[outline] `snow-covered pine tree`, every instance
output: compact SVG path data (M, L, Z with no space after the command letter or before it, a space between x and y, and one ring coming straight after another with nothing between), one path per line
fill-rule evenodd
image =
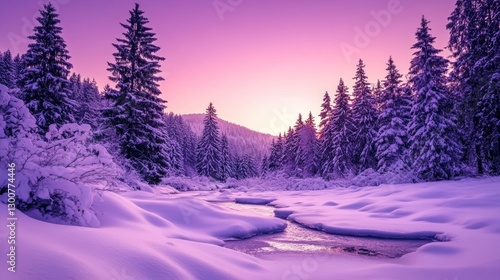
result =
M410 111L409 104L403 104L404 98L402 98L403 92L401 85L401 75L394 64L392 57L390 57L386 69L388 71L385 79L383 82L384 88L382 96L381 112L378 118L378 123L379 127L376 139L376 157L378 161L377 169L382 173L390 171L397 173L408 169L405 159L407 152L407 121L405 117L406 111Z
M321 106L321 111L319 115L320 119L317 145L316 149L315 160L317 167L317 172L324 176L325 176L323 168L328 161L329 163L328 157L332 153L324 150L328 150L332 146L324 142L331 139L331 137L327 137L328 131L328 122L330 121L332 109L331 99L328 93L329 92L325 92Z
M236 179L242 179L254 177L258 175L257 169L255 163L253 159L250 155L246 154L242 156L236 156L233 158L234 166L234 173Z
M375 144L375 139L377 135L377 111L375 107L375 101L372 95L364 68L366 67L361 59L360 59L357 66L356 74L354 78L355 82L353 89L352 121L356 129L354 132L352 140L353 154L353 161L360 172L368 168L375 168L377 162L375 156L376 151Z
M220 150L220 163L219 178L224 182L228 179L233 172L232 169L231 155L230 153L228 140L226 135L224 134L223 134L221 139Z
M14 58L13 60L14 72L13 71L14 77L14 83L15 87L20 87L20 83L21 74L24 68L25 68L24 61L24 56L20 56L18 53Z
M331 99L327 91L326 91L323 98L323 102L321 105L321 111L319 115L320 119L319 128L319 138L321 139L327 126L328 126L328 121L330 120L332 109Z
M500 4L498 0L457 0L454 10L448 19L447 29L451 32L448 47L451 51L454 61L451 76L453 84L454 93L459 99L458 110L459 114L458 125L463 131L463 140L465 148L465 162L475 166L479 174L484 173L484 165L485 155L491 147L487 143L483 143L481 127L483 119L480 115L479 103L487 91L488 84L495 84L494 80L499 71L499 66L488 59L498 53L498 49L495 45L495 36L499 29L498 14L498 8ZM493 144L494 150L497 150L497 145ZM486 125L497 125L492 122Z
M94 132L101 129L102 121L102 111L104 108L103 96L99 92L96 82L87 78L81 80L81 75L73 73L69 79L71 86L74 98L78 105L75 111L75 121L80 124L89 124Z
M272 139L271 145L270 147L269 156L267 159L267 167L268 171L276 171L278 168L278 163L277 154L277 150L276 152L277 147L275 139Z
M289 126L288 130L284 133L283 138L283 167L288 164L289 160L289 155L294 152L290 149L291 145L291 142L293 134L293 130L291 126Z
M345 85L342 78L340 79L335 98L335 104L332 110L331 118L329 122L328 135L332 139L327 141L332 146L331 149L332 153L330 162L328 164L328 173L332 173L333 177L345 177L345 176L353 173L352 152L351 140L355 129L355 127L352 121L351 112L349 101L348 89Z
M479 131L479 139L483 152L485 169L489 174L500 175L500 50L500 23L500 4L497 0L494 6L490 2L492 14L491 27L495 33L491 39L492 43L488 51L487 57L479 63L478 67L482 73L488 77L488 82L482 86L481 91L483 95L478 105ZM496 25L496 32L494 31Z
M302 177L307 177L311 176L315 174L317 170L317 165L315 162L315 157L317 145L316 133L317 134L313 116L310 111L308 117L306 120L303 127L300 129L299 136L300 157L302 158L300 167L302 170Z
M269 171L269 160L267 156L264 156L262 160L260 172L260 175L263 176L267 175Z
M377 84L372 87L374 101L375 103L375 107L377 111L377 114L380 114L381 110L382 99L383 89L380 80L377 80Z
M167 173L174 172L179 168L179 163L172 161L171 154L175 149L175 144L166 133L166 127L163 118L166 101L159 97L160 93L158 82L164 79L157 74L161 73L159 62L165 59L156 55L160 48L153 44L156 40L155 35L147 25L149 21L136 3L126 24L120 24L125 28L124 39L117 39L118 43L113 44L117 51L113 55L115 59L114 63L107 62L111 73L110 80L116 83L116 90L107 93L106 97L112 105L104 110L104 115L109 125L114 129L120 148L120 154L131 162L132 166L141 176L144 180L151 184L158 184Z
M422 17L421 24L416 33L417 42L411 48L415 49L409 70L411 88L416 98L411 112L412 118L408 127L411 162L414 171L423 179L427 181L440 180L446 180L452 178L457 174L461 149L457 142L455 118L451 114L448 105L448 90L446 86L447 80L446 76L448 61L438 54L442 51L434 47L435 38L430 34L429 21Z
M216 179L220 179L219 174L221 163L221 145L219 135L219 126L218 128L216 109L211 102L206 110L206 115L204 119L204 127L202 135L197 147L197 160L196 167L199 174L203 176L211 177Z
M64 40L61 36L62 29L59 25L60 21L53 5L50 3L40 10L41 16L37 18L39 25L34 27L34 34L27 38L35 41L29 45L23 61L24 66L19 83L21 95L30 111L36 119L39 132L43 135L47 132L51 124L55 124L59 126L66 123L73 123L76 104L72 99L72 95L67 77L72 66L68 61L70 57L66 48L66 44Z
M284 150L283 144L284 146L282 134L280 133L276 141L273 139L272 141L270 154L268 160L268 168L271 172L279 170L283 167L283 155L284 157L283 148Z
M304 127L304 123L301 114L299 114L298 118L294 127L290 143L289 150L293 152L289 155L290 159L289 173L296 176L298 175L301 176L303 169L304 163L305 161L303 147L299 144L301 144L301 137L302 131Z
M12 58L12 55L9 49L5 52L0 54L0 84L4 84L7 88L12 89L15 87L15 64Z
M183 168L185 175L194 175L196 172L196 137L194 133L188 125L184 121L180 115L175 115L171 113L165 116L165 120L168 134L177 144L180 148L182 153L178 157L183 160Z
M294 129L291 128L293 127L289 127L289 128L285 134L284 140L283 151L283 169L288 173L290 173L294 168L296 152L297 149L295 133Z

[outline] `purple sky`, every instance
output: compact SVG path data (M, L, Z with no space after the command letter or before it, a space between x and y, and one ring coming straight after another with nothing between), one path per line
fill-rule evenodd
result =
M258 131L276 134L294 123L298 113L307 114L310 110L317 117L324 92L334 93L340 76L351 89L357 60L361 57L365 62L369 79L373 83L385 76L386 61L391 54L398 68L403 74L407 73L412 52L410 48L414 41L414 34L423 14L431 21L432 34L437 37L437 47L444 48L449 38L445 26L455 0L353 0L347 1L313 0L157 0L139 2L157 35L160 54L167 59L162 65L164 81L161 85L163 96L168 102L168 110L182 114L203 112L210 101L214 102L220 117ZM108 82L107 61L112 61L113 44L123 31L119 23L128 19L128 12L136 1L122 0L53 0L60 15L63 32L75 71L86 77L95 78L101 88ZM34 17L38 15L40 1L25 0L15 1L1 0L0 23L0 51L25 52L27 44L26 34L32 30ZM382 15L378 22L374 14Z

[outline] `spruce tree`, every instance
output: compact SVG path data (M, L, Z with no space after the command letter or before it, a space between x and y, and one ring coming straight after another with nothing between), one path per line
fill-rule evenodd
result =
M376 139L376 155L378 162L377 167L380 172L384 173L390 171L397 172L404 171L408 169L405 159L407 151L407 122L404 111L410 111L409 104L404 104L403 93L401 86L401 75L394 64L392 57L390 57L386 67L387 74L383 84L384 88L382 96L381 112L378 118L379 127Z
M455 134L456 128L455 119L447 106L449 102L448 98L449 94L446 86L447 80L446 74L448 61L439 55L441 51L434 47L435 38L430 34L429 21L422 17L421 24L416 33L417 42L411 47L417 51L413 54L409 71L411 88L416 97L411 113L412 117L409 127L409 133L410 153L413 169L423 180L440 180L453 178L458 170L459 157L461 153L460 147L456 141L457 138Z
M0 84L4 84L7 88L12 89L15 87L15 65L10 50L8 50L2 54L0 52Z
M219 126L218 128L216 109L211 102L206 110L206 114L204 120L204 127L201 138L197 147L197 163L196 165L198 173L203 176L211 177L216 179L220 179L219 172L221 164L221 145L219 135Z
M303 148L300 144L302 131L304 127L304 123L301 114L299 114L298 118L294 127L290 142L289 143L289 150L293 152L289 156L289 160L290 164L289 169L290 174L294 175L298 175L302 173L302 168L304 164Z
M485 97L488 93L496 90L499 68L498 62L493 59L498 52L498 45L494 45L500 24L498 14L500 4L498 0L458 0L452 13L448 19L447 27L450 31L450 37L448 47L451 51L454 59L453 68L451 75L455 95L459 99L457 104L459 115L458 126L462 129L463 135L462 140L465 146L465 162L475 166L479 174L484 173L485 164L496 166L496 156L491 157L491 155L498 154L500 149L496 143L494 129L499 126L495 123L496 117L484 119L491 111L496 112L495 106L499 103L487 104L495 100L495 94ZM487 136L491 133L487 130L491 130L492 138ZM494 86L489 90L490 84Z
M161 73L159 62L165 59L156 55L160 48L153 44L156 40L155 35L147 25L149 21L136 3L126 24L121 24L125 31L123 39L117 39L118 43L113 44L117 51L113 54L115 63L108 62L108 69L111 73L110 80L116 83L116 90L108 92L106 96L112 105L103 112L109 124L114 130L117 136L121 155L128 159L144 180L151 184L158 184L165 175L179 168L179 162L173 161L171 155L176 149L174 143L166 133L166 126L163 118L166 101L159 97L160 93L158 82L164 79L157 74Z
M377 80L377 82L375 86L373 86L373 96L375 104L375 107L377 112L378 115L381 111L382 98L383 90L380 80Z
M39 132L43 135L47 132L51 124L61 125L74 122L75 103L72 99L72 95L67 77L72 66L68 61L70 57L66 48L66 44L64 40L61 36L62 29L59 25L60 21L53 5L49 2L40 12L41 16L37 18L39 25L34 27L34 34L27 38L35 41L29 45L23 61L24 67L19 81L21 93L28 108L37 121Z
M284 136L283 149L283 160L282 164L284 169L285 167L289 170L289 166L293 164L296 151L295 149L294 151L294 130L290 126Z
M320 119L319 127L319 131L320 139L321 139L328 124L331 115L332 109L331 99L328 93L329 92L325 92L323 99L323 102L321 106L321 111L319 115Z
M267 159L268 164L268 168L271 172L279 170L283 167L283 148L284 150L283 144L284 146L282 134L280 133L276 141L273 139L272 141L270 154L268 160Z
M14 79L14 86L19 88L20 86L21 73L25 67L24 62L24 56L20 56L18 53L14 58L13 60L14 72L13 71Z
M315 157L315 161L317 166L317 173L321 174L322 176L325 175L324 171L325 164L330 161L328 158L331 153L332 152L328 151L331 145L326 143L327 140L332 139L328 137L328 122L330 121L332 109L331 99L328 93L329 92L325 92L321 106L321 111L319 115L320 118L318 138Z
M332 111L332 116L329 124L331 127L331 133L333 148L333 156L331 165L335 174L342 177L349 174L353 171L351 138L356 128L352 122L351 109L349 103L348 87L344 85L343 79L340 79L335 100L335 104Z
M260 172L261 176L264 176L268 174L269 170L269 160L267 156L264 156L262 160Z
M316 135L317 133L313 117L310 111L308 117L306 120L303 127L300 131L300 141L299 143L302 161L302 165L301 168L303 172L302 176L308 177L316 173L318 167L315 161L315 155L317 146L317 142Z
M488 82L482 85L481 90L483 95L478 105L479 131L479 140L483 150L486 172L496 175L500 174L500 50L500 17L500 4L497 0L496 5L490 4L492 13L491 24L492 31L495 35L490 38L491 44L487 52L488 54L485 59L481 61L478 66L481 72L485 74L488 78ZM495 26L497 27L495 32Z
M220 152L220 165L219 176L220 180L225 181L229 178L232 173L232 166L231 157L229 149L229 145L228 140L226 135L224 134L221 139Z
M87 78L82 80L80 75L72 74L69 80L70 81L74 99L79 106L75 109L75 121L80 124L89 124L95 133L101 128L102 122L102 111L104 106L103 97L99 92L96 82Z
M375 102L372 95L364 68L366 68L361 58L357 66L356 74L354 78L355 82L353 89L353 94L354 98L352 108L352 116L354 125L356 129L353 135L352 141L353 153L353 159L359 170L363 170L376 167L376 160L375 155L376 151L375 146L375 140L377 133L377 129L376 125L377 119L377 112L375 106Z

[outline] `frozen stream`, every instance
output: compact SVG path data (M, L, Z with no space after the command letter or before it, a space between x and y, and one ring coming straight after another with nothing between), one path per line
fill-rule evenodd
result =
M419 247L433 241L427 240L406 240L390 239L368 238L335 235L307 228L293 222L287 221L287 227L284 232L254 236L248 239L238 240L226 240L225 247L256 256L261 256L270 254L287 253L303 253L342 254L356 254L362 256L385 258L397 258L414 251ZM247 213L274 217L274 207L264 205L242 204L231 202L216 203L230 209Z

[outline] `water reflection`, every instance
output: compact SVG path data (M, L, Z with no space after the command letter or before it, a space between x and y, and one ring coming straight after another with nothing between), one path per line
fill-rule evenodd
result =
M284 232L256 236L248 239L240 240L227 240L225 247L256 256L281 253L315 253L338 254L354 254L362 256L386 258L397 258L414 251L419 247L430 242L429 240L398 240L371 238L356 237L335 235L307 228L295 223L288 221L288 225ZM274 208L269 206L259 205L238 204L230 202L217 203L217 204L230 209L247 213L274 217Z

